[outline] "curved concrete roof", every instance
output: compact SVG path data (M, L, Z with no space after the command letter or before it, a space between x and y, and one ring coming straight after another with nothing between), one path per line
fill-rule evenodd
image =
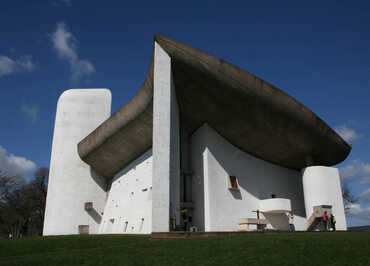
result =
M242 150L259 158L288 168L299 169L306 167L306 161L309 156L313 160L315 165L331 166L341 162L348 156L351 148L337 133L309 109L287 94L260 78L218 58L184 44L156 34L154 38L171 57L175 87L181 116L181 126L186 128L187 132L192 132L204 123L207 123L234 145ZM81 158L104 176L111 177L121 169L152 146L153 97L153 57L144 82L135 97L125 104L114 114L78 144L78 151Z

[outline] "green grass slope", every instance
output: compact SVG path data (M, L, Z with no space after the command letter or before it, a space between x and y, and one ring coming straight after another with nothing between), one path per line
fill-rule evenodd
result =
M76 265L183 265L370 265L370 233L362 232L329 232L327 233L292 233L270 234L250 234L180 239L152 239L147 236L102 235L98 236L68 236L27 238L12 240L0 240L0 265L67 265L71 266Z

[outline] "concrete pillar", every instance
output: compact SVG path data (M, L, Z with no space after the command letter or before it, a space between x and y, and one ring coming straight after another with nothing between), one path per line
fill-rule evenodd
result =
M175 219L177 225L180 221L180 216L179 212L180 206L180 148L179 125L179 115L175 89L172 74L171 58L162 48L159 44L155 42L154 61L154 92L153 115L153 177L152 200L152 232L166 232L170 231L170 218Z
M98 229L101 218L99 214L103 211L106 193L105 191L106 187L105 180L80 159L77 149L77 144L111 115L111 94L109 90L105 89L74 89L65 91L59 98L57 108L54 130L48 188L43 235L54 235L77 234L79 225L87 225L89 229L89 233L98 233ZM84 208L85 202L93 202L93 210L88 212Z

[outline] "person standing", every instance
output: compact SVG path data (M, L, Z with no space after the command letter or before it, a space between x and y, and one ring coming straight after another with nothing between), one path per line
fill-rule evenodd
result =
M331 225L333 229L333 231L337 231L336 230L335 222L336 223L335 217L332 213L331 215Z
M182 214L183 222L183 229L184 231L188 231L188 220L187 209L185 209Z
M327 231L328 219L327 211L325 211L323 215L323 221L324 231Z
M290 212L288 213L289 223L289 228L290 232L294 232L295 231L294 220L294 216L292 212Z

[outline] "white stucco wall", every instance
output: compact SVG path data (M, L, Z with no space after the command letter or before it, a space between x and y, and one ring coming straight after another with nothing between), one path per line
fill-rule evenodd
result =
M150 149L132 162L118 173L113 179L104 211L102 222L98 233L105 234L117 233L122 234L150 234L152 229L152 150Z
M191 138L191 166L194 173L192 186L194 207L193 218L193 223L202 230L209 231L238 231L238 218L256 218L256 213L251 212L259 208L259 200L271 198L271 194L275 194L277 198L283 198L290 199L294 218L295 230L306 230L307 223L306 219L301 176L300 172L275 165L252 156L236 148L211 128L205 124L194 133ZM285 214L271 214L267 217L272 224L269 228L288 229L288 219ZM227 179L230 174L238 177L239 191L228 190L228 183Z
M110 116L111 108L111 92L107 89L72 89L64 92L59 98L57 106L51 157L49 178L43 235L51 235L78 234L78 225L89 225L89 229L90 233L97 233L101 218L99 213L103 212L106 191L105 193L106 186L105 181L86 164L80 158L77 151L77 144L92 131ZM93 202L94 207L94 211L87 213L84 209L84 202Z
M180 204L180 157L179 118L177 100L172 76L171 59L169 55L155 41L154 62L154 91L153 114L153 195L152 218L152 228L153 232L168 232L170 228L169 222L170 218L176 217L176 223L179 224L180 220L179 210Z
M337 168L320 166L312 166L306 168L302 170L303 180L303 185L306 211L308 218L312 215L314 206L323 205L332 205L332 212L336 219L336 230L347 230L347 227L344 209L339 173Z

